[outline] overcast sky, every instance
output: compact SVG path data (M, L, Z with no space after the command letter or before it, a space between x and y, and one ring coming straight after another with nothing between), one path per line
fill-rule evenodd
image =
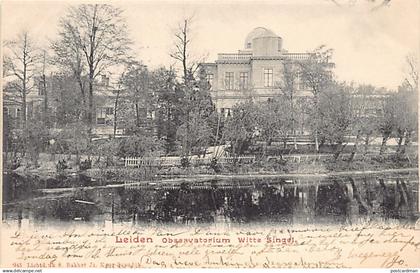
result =
M334 49L334 58L338 79L360 83L368 83L395 89L404 78L404 57L411 52L419 55L419 16L420 12L419 1L415 0L391 1L390 5L372 12L372 4L366 0L338 0L342 5L338 6L327 0L243 1L197 1L191 2L174 0L165 2L149 1L114 2L124 11L138 58L150 67L155 68L162 65L169 66L173 61L168 57L173 39L171 31L183 17L194 14L193 35L194 52L196 56L208 55L207 62L215 61L218 53L236 52L243 47L245 37L254 28L260 26L269 28L283 38L283 47L290 52L304 52L309 51L322 44ZM66 7L77 2L31 2L3 1L2 10L2 31L3 39L13 38L20 30L27 29L35 36L40 45L48 45L48 39L54 39L57 32L57 24L59 17L66 13ZM349 6L348 2L355 2L355 6Z

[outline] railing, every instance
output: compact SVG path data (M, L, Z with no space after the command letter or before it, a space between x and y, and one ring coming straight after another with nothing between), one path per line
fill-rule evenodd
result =
M151 166L181 166L181 158L149 158L129 157L125 157L124 160L124 166L127 167ZM218 163L223 164L228 164L236 162L239 163L251 163L255 162L255 156L242 156L240 157L222 157L218 159ZM211 163L212 157L208 157L204 158L190 158L190 164L195 166L204 165L208 165Z
M227 60L231 61L232 60L248 60L253 56L252 53L219 53L218 56L218 60L220 61ZM283 56L293 60L305 60L309 59L312 54L310 53L283 53Z
M248 60L252 57L252 53L239 54L237 53L219 53L218 56L218 60Z
M181 166L181 158L147 158L127 157L124 159L126 167L153 166L169 167L176 166ZM334 158L334 154L303 154L301 155L268 156L265 161L273 161L284 160L290 163L313 163L317 161L321 161ZM218 164L231 164L235 163L242 164L248 164L256 162L256 156L241 156L239 157L221 157L217 159ZM190 158L190 164L194 166L200 166L209 165L213 159L212 157L200 158ZM364 158L370 158L378 154L366 154L356 153L353 158L355 160L361 160ZM338 156L342 160L348 160L352 154L348 153L343 153ZM417 154L406 154L406 158L410 161L417 160ZM394 153L388 153L383 156L390 156Z
M284 53L283 55L288 58L292 59L293 60L306 60L310 58L311 54L312 53Z

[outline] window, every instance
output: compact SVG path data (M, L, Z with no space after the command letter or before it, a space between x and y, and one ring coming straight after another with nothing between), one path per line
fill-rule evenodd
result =
M97 108L96 115L97 113L96 117L97 123L99 125L104 125L106 122L106 109L108 108Z
M247 89L248 87L248 72L240 72L240 89Z
M225 72L225 89L228 90L233 90L234 88L234 73L232 72Z
M40 79L38 82L38 94L39 96L43 96L45 95L44 84L43 79Z
M4 116L8 116L9 115L9 111L8 107L4 107L3 110L3 114Z
M213 74L207 74L206 77L207 82L209 83L210 87L213 85L213 78L214 78Z
M298 73L297 72L296 77L297 90L304 90L306 89L306 85L302 75L302 73Z
M114 110L113 107L107 107L106 110L106 115L113 115L114 114Z
M247 44L247 48L250 49L251 47L251 43L249 41Z
M273 69L264 69L264 86L267 87L272 87L273 85Z
M99 118L98 116L97 120L97 124L100 125L105 125L106 121L105 122L105 118Z

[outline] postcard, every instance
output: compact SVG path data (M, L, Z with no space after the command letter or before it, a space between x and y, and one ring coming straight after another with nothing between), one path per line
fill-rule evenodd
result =
M13 269L70 268L76 270L94 268L132 269L141 268L374 268L411 269L420 267L420 233L418 155L419 2L385 0L175 1L12 1L3 1L1 9L2 69L2 209L0 267Z

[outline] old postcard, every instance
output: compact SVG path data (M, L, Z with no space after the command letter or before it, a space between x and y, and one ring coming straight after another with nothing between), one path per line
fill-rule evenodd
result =
M420 268L418 136L419 1L366 0L194 1L3 1L1 8L2 70L2 212L0 262L2 268L334 268Z

